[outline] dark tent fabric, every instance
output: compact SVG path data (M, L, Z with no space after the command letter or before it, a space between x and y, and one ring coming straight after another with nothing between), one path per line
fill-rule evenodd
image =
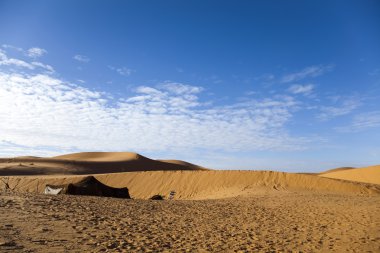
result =
M54 194L52 195L60 194L81 195L100 196L122 198L130 198L128 188L115 188L107 186L100 182L93 176L89 176L76 183L72 183L64 185L46 185L45 190L45 194Z

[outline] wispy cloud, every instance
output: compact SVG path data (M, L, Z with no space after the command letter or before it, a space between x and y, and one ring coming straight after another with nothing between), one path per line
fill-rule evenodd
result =
M311 94L314 88L314 85L312 84L306 84L304 85L296 84L289 87L288 91L294 94L298 94L307 95Z
M367 130L371 128L380 128L380 111L371 111L369 112L361 113L354 116L351 123L347 126L342 127L338 127L335 129L341 132L357 132Z
M42 56L48 52L44 49L36 47L32 47L34 48L31 48L26 51L26 55L32 58L37 58Z
M334 106L321 106L320 108L320 112L317 117L319 119L324 121L327 120L337 117L349 114L359 107L362 103L360 98L355 97L351 97L347 98L338 98Z
M90 58L86 56L78 54L74 56L73 55L73 59L75 59L75 60L80 62L87 63L90 61Z
M7 44L2 44L2 47L5 49L10 49L15 50L21 52L25 51L22 49L22 48Z
M33 65L25 61L18 59L13 58L9 58L5 53L6 52L0 49L0 67L1 65L5 66L9 66L22 67L30 69L34 69Z
M201 101L200 96L204 90L202 87L169 81L152 86L141 86L136 88L134 95L111 101L110 94L91 90L81 85L69 83L45 73L29 72L26 66L24 72L0 71L0 140L37 149L47 146L57 150L92 150L96 149L109 150L133 150L142 152L151 151L186 150L204 149L209 151L254 150L292 150L302 148L304 139L290 136L286 130L285 125L290 119L297 102L291 96L278 96L257 100L253 99L239 103L234 103L222 106L213 106L211 101Z
M40 62L31 62L32 65L38 67L42 68L50 72L54 72L54 68L51 66L47 64L44 64Z
M37 68L41 68L45 70L50 72L54 72L54 70L52 66L39 62L33 61L34 62L29 62L22 60L14 58L9 58L4 51L0 49L0 66L5 66L22 68L26 68L30 70L33 70Z
M121 75L125 76L129 76L134 72L133 70L126 67L121 67L123 68L117 68L116 71Z
M333 70L334 66L335 65L330 64L328 65L316 65L308 67L305 68L298 72L288 74L282 77L281 82L286 83L298 81L302 80L306 78L312 78L320 76L324 74Z
M134 70L133 70L124 66L123 67L119 67L109 66L108 65L109 69L116 71L119 74L123 76L129 76L134 72L136 71Z

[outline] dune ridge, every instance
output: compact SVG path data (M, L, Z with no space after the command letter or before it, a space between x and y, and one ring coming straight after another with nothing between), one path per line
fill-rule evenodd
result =
M85 161L89 161L87 162L93 161L108 162L123 161L140 160L149 159L137 153L131 152L79 152L81 153L76 153L68 154L57 156L52 157L53 159L64 160Z

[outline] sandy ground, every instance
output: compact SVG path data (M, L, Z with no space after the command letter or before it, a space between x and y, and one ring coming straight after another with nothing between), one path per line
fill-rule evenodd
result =
M26 193L14 193L2 191L0 195L0 252L7 252L271 252L275 251L292 252L380 252L380 196L352 196L311 192L284 192L274 191L247 196L214 200L167 200L163 201L135 200L63 195L54 196Z

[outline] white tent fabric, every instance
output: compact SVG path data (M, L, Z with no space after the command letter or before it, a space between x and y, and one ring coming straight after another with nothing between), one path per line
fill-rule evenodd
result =
M53 195L57 195L64 189L62 188L51 188L50 186L46 186L44 192L46 194Z

